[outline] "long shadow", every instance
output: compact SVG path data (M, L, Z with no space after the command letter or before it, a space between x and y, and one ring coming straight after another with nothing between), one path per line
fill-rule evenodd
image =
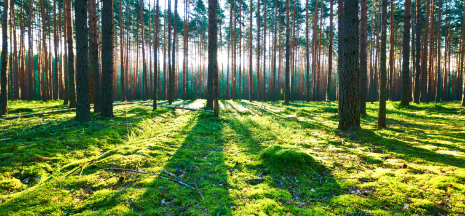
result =
M149 188L133 206L146 215L187 215L195 213L217 215L223 215L229 212L228 207L231 201L228 194L227 170L224 161L224 146L226 141L222 137L223 121L213 118L211 114L207 113L195 113L193 118L189 122L179 133L187 135L163 169L177 176L169 176L163 171L158 174L160 175L179 180L188 184L197 189L193 189L162 178L158 178L150 184Z
M126 141L130 132L127 128L137 129L138 125L146 118L154 114L151 110L138 107L133 107L126 112L121 110L115 113L115 119L110 121L103 121L94 115L92 122L80 123L68 120L50 122L34 126L17 131L5 133L7 135L0 146L0 170L10 171L13 177L27 184L25 191L2 204L1 207L13 212L30 208L36 205L42 205L49 202L48 196L53 194L54 183L46 184L54 178L60 184L67 184L65 174L80 167L85 160L97 156L97 160L110 155L115 146ZM155 113L159 115L175 111L170 109L160 109ZM43 207L44 213L50 213L50 204ZM77 190L82 185L77 185L67 189ZM22 172L11 172L12 168L22 170ZM56 211L65 207L61 205ZM44 194L44 190L51 192Z
M246 192L241 188L232 188L236 190L242 191L241 196L246 201L243 203L236 202L239 214L254 214L254 212L248 212L247 204L267 202L256 211L262 211L268 215L274 214L283 215L289 212L296 215L303 214L317 214L311 206L317 206L323 203L329 204L333 196L337 196L344 192L331 174L331 170L326 168L310 155L301 151L297 148L287 145L279 145L275 143L277 139L276 134L268 129L249 118L235 118L228 121L232 129L238 134L240 134L240 141L235 143L239 149L241 154L246 155L252 161L242 161L234 167L234 171L239 178L240 172L248 173L267 180L261 181L246 181L246 179L237 179L247 184L245 185L237 184L236 187L250 187L259 190L258 192ZM267 199L274 200L271 202L263 200Z

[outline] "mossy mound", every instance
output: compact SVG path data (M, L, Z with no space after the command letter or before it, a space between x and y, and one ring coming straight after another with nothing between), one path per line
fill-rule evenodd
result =
M262 161L264 165L273 170L301 169L311 171L311 169L319 173L325 170L323 166L316 160L311 156L300 149L295 147L291 147L278 145L274 145L265 149L261 152L259 156Z

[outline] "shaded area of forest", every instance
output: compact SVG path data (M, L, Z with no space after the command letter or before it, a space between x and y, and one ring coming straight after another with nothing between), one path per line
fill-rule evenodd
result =
M386 214L464 214L465 153L464 110L458 102L404 106L391 102L387 104L388 126L385 130L376 127L377 103L367 105L367 115L361 118L362 131L335 131L338 123L337 105L320 102L297 102L286 105L276 102L220 101L220 117L215 119L211 113L176 110L161 107L155 111L141 104L126 105L114 110L115 120L105 120L97 115L92 115L92 120L83 124L73 121L74 113L63 113L1 122L0 135L0 210L5 215L64 214L169 215L183 214L192 215L277 215ZM184 182L193 188L157 176L127 171L111 171L104 168L122 168L151 173ZM174 104L200 108L206 104L204 100L188 102L176 100ZM12 110L30 106L31 102L18 102L11 105ZM50 101L44 106L53 106L61 101Z

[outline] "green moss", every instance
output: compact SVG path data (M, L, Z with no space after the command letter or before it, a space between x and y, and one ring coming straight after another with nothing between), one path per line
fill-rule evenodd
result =
M182 111L161 107L154 112L150 106L129 105L115 111L115 120L108 120L92 113L92 121L83 124L73 121L75 112L53 114L0 122L0 214L11 215L169 215L371 215L435 215L442 214L461 215L465 210L465 168L463 121L462 108L458 102L413 104L409 106L400 106L398 102L387 102L388 127L380 130L376 125L378 103L367 103L367 115L361 118L362 131L338 131L337 103L313 102L294 102L287 106L279 102L253 102L237 101L222 101L221 117L215 119L211 113ZM40 102L11 101L9 111L33 112L63 109L62 101ZM205 100L187 101L176 100L174 105L203 106ZM123 168L156 174L104 170L107 168ZM159 175L186 183L195 189L159 177ZM299 118L281 118L294 114Z

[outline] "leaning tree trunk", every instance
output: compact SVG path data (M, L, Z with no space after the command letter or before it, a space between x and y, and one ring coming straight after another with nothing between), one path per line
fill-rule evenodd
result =
M379 74L380 78L379 95L379 104L378 123L378 127L382 128L387 126L386 125L386 83L387 79L386 68L386 36L387 38L386 31L386 26L387 20L386 22L387 6L387 0L382 0L382 19L381 23L382 27L381 34L381 39L380 44L381 42L380 53L380 70Z
M411 0L405 0L404 21L403 45L402 58L403 56L402 69L402 78L401 83L402 81L401 92L401 104L404 105L409 105L410 98L411 98L409 69L410 51L410 16L411 4ZM418 1L420 0L415 0Z
M7 115L8 92L8 82L6 74L7 74L7 70L8 42L8 34L7 36L8 30L8 24L7 26L8 20L8 12L9 0L5 0L3 4L2 25L2 40L1 65L1 69L0 73L1 79L0 105L0 116L3 115Z
M88 46L88 39L89 37L87 25L87 9L86 11L87 0L76 0L75 4L75 8L76 42L76 54L77 58L76 65L76 81L77 99L76 116L76 120L82 122L90 120L90 102L89 83Z
M343 9L344 13L343 22L343 35L341 35L344 42L340 46L344 54L343 61L344 67L341 72L340 82L341 93L339 103L340 115L339 124L339 128L343 130L352 129L360 129L360 108L359 85L359 72L358 54L359 50L356 38L358 37L358 0L345 0Z
M102 100L101 106L101 110L100 114L104 117L113 117L113 79L113 49L112 45L113 31L113 0L103 0L102 19L102 77L101 81L102 87L102 94L101 96Z

